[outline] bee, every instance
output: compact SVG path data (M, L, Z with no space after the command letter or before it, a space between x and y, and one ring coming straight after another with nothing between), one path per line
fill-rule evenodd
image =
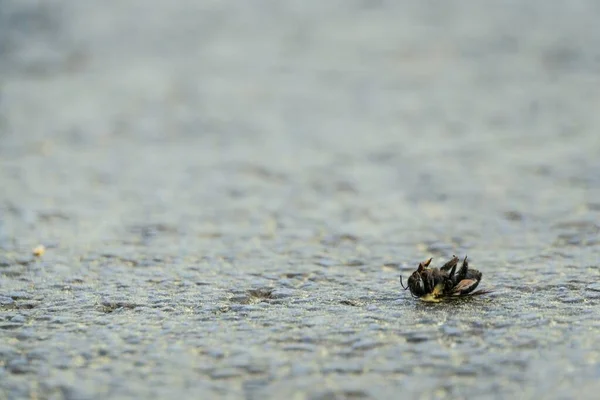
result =
M454 255L451 260L447 262L440 268L429 268L432 258L424 262L419 263L416 271L414 271L408 279L407 286L403 284L401 276L400 281L401 285L404 290L410 290L411 295L424 301L433 302L438 302L445 298L464 296L471 296L489 293L491 291L485 290L474 291L479 284L482 278L482 273L475 269L469 269L466 255L458 271L456 270L460 259Z

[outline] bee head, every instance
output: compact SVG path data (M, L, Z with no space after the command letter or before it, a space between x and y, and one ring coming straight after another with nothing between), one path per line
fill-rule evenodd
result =
M420 272L422 271L417 270L411 274L408 280L408 287L413 295L418 297L422 296L426 294L425 283L422 278Z
M419 263L417 270L412 273L408 280L406 288L402 282L402 277L400 277L400 282L404 290L410 289L410 291L413 296L420 297L426 295L427 291L425 283L421 275L427 270L433 258L431 258L423 262Z

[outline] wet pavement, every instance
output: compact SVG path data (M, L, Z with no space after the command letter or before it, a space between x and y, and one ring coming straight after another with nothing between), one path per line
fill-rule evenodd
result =
M0 399L203 398L385 399L390 398L593 398L600 389L600 69L600 8L592 1L554 2L400 1L246 1L235 5L212 1L147 1L93 2L0 0ZM483 272L482 289L495 289L493 294L458 302L431 304L416 301L400 288L399 275L407 277L420 261L432 256L437 267L451 255L468 255L473 267ZM31 250L42 243L47 249L39 258Z

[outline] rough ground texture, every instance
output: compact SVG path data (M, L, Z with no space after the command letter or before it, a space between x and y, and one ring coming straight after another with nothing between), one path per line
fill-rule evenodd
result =
M0 399L245 398L249 399L528 398L593 398L600 390L600 24L600 9L595 1L301 1L251 0L239 2L122 0L118 1L0 0ZM466 302L422 304L400 289L399 280L431 255L436 266L453 254L469 255L473 266L485 274L480 288L494 288L496 293ZM48 247L43 257L33 258L30 249L41 243Z

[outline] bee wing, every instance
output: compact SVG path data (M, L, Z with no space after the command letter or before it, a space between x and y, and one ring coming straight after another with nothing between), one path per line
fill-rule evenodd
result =
M476 288L478 286L479 282L478 280L470 279L462 279L453 289L452 295L459 295L466 294L470 292Z

